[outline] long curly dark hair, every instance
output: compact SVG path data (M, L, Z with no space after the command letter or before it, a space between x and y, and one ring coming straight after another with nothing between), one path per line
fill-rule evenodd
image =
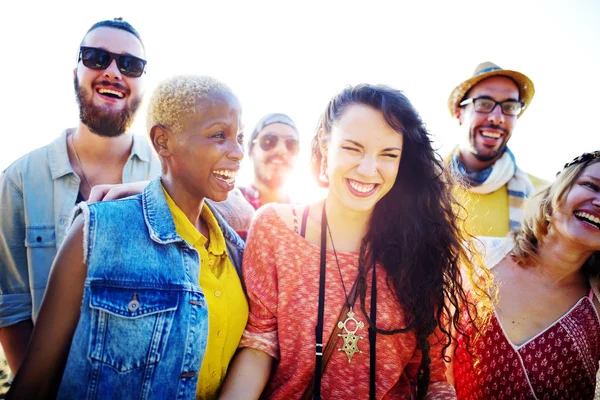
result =
M360 249L358 285L361 309L371 327L381 334L415 332L422 357L417 380L417 398L424 398L428 390L431 358L428 338L438 327L445 337L443 351L439 356L444 358L454 334L465 335L466 323L473 323L477 317L477 307L469 301L463 288L460 268L466 268L469 281L474 285L471 249L459 227L458 204L452 196L449 186L450 177L442 160L433 148L431 138L417 112L403 93L388 86L361 84L345 88L332 98L321 118L318 128L326 141L329 137L332 127L348 107L356 104L368 106L380 111L389 125L403 136L403 149L398 173L392 189L376 204ZM407 316L407 326L389 331L377 328L370 319L365 307L368 271L374 263L382 263L387 274L387 281ZM312 173L319 180L322 159L318 135L312 140ZM469 321L461 322L460 311ZM485 289L476 293L485 294ZM320 180L322 186L328 185Z

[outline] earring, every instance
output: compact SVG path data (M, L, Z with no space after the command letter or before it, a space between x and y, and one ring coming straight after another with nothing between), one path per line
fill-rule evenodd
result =
M329 183L329 179L327 173L327 158L324 156L322 156L321 161L320 171L319 180L325 183Z

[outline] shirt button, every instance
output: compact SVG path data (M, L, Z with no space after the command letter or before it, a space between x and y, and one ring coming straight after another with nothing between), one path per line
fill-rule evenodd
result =
M219 330L217 333L218 337L222 337L224 333L222 330Z
M209 262L209 266L210 264L211 266L214 264L214 260L211 259Z
M216 297L220 297L221 296L221 292L218 290L216 291L214 292L216 293L214 293Z
M213 371L212 373L212 377L215 378L217 377L217 371Z

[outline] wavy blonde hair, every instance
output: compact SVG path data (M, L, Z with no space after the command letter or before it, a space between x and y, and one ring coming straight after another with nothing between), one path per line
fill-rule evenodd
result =
M549 226L552 220L553 213L558 211L564 203L567 196L574 184L585 168L593 164L600 162L600 158L596 158L589 161L571 165L561 171L554 182L531 198L526 205L525 216L521 228L513 233L515 244L512 254L514 260L520 265L539 262L538 247L543 241L548 232ZM587 261L584 269L590 274L597 275L600 270L600 252L596 251Z

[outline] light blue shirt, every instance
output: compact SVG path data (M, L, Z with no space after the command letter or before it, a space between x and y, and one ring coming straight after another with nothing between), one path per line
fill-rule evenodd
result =
M67 151L67 134L73 130L65 130L61 136L48 145L28 153L8 167L0 176L0 327L9 326L24 320L36 319L46 287L51 266L57 251L66 236L68 224L79 192L80 180L70 164ZM144 136L134 136L132 150L123 170L122 183L153 179L160 174L160 163L152 151L148 139Z

